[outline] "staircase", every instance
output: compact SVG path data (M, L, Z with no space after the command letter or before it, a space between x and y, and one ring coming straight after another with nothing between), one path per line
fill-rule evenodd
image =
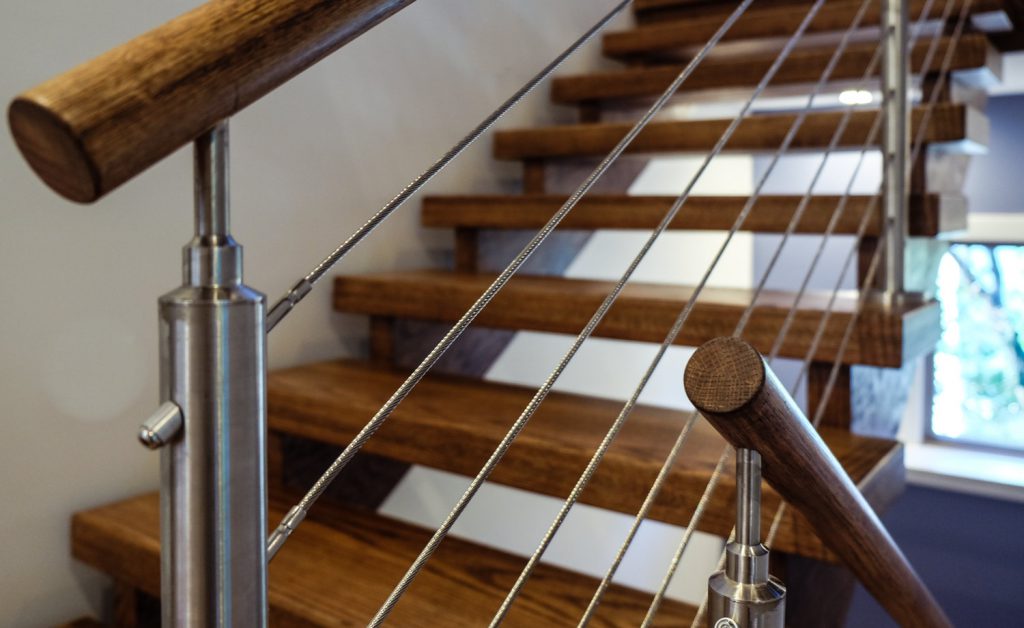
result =
M498 131L494 137L494 159L524 164L522 195L433 196L423 199L422 224L456 232L453 268L336 277L333 284L336 311L366 316L372 352L364 359L315 363L269 374L271 526L279 521L316 474L348 443L407 376L407 364L422 358L423 335L457 320L492 281L481 233L539 229L562 204L566 196L551 190L557 167L605 155L629 129L622 117L653 99L676 77L689 54L716 30L735 3L690 0L636 0L637 27L604 35L604 54L626 64L620 69L554 79L551 101L580 108L579 124ZM411 464L473 476L533 395L534 389L479 380L509 334L479 332L480 350L461 346L460 363L426 377L364 448L365 463L348 468L338 484L359 487L330 492L269 566L272 626L365 625L432 533L373 512ZM854 318L860 294L844 292L830 306L829 293L766 291L759 296L743 337L762 352L769 353L790 309L798 311L778 355L803 360L827 309L833 311L812 359L808 403L813 413L834 360L844 364L820 434L873 507L882 512L903 490L902 447L894 438L901 407L857 406L852 377L897 382L916 359L930 351L940 334L938 305L924 295L893 304L872 293L856 318L852 341L840 352L844 331ZM73 556L114 579L117 625L155 625L160 585L159 503L156 495L146 495L74 514L72 533ZM489 479L510 487L561 498L567 495L622 405L616 401L552 392ZM446 540L388 619L395 626L473 626L487 624L526 561L521 557L454 538ZM922 133L933 149L916 166L909 213L910 236L931 240L965 227L967 211L954 176L936 177L939 167L963 167L959 156L984 148L988 127L976 106L942 98ZM558 264L537 264L532 275L517 276L478 317L476 329L577 334L612 287L610 282L560 278ZM638 405L580 499L586 504L632 516L639 508L686 417L678 411ZM777 0L756 4L728 35L729 53L709 58L686 83L679 97L729 101L753 87L770 65L779 39L793 34L809 2ZM791 586L791 625L839 625L852 581L801 514L789 508L771 549ZM631 282L594 334L599 337L658 343L693 295L693 288ZM598 584L597 579L544 564L537 569L505 621L511 626L559 626L576 624ZM716 431L700 420L649 517L685 527L725 445ZM627 196L623 187L589 194L561 225L562 230L653 229L675 198ZM847 28L861 2L830 1L809 29L816 36L793 53L771 85L781 94L805 94L830 59L836 35ZM732 332L753 297L752 290L707 288L676 344L692 347ZM628 149L639 155L709 151L730 121L658 119ZM958 41L950 70L966 85L981 86L998 79L999 55L984 33L970 32ZM746 154L771 151L780 145L796 114L759 112L743 122L725 150ZM747 198L694 196L669 228L684 231L726 230L733 222ZM650 601L650 594L613 584L602 601L593 626L639 625ZM881 231L881 206L854 195L834 233L853 235L869 211L861 251L862 275ZM783 233L801 197L768 194L760 198L742 229L754 233ZM734 523L735 482L727 472L698 529L725 537ZM792 143L794 151L826 149L842 113L825 109L810 114ZM877 45L870 39L850 45L833 72L833 92L861 77ZM839 197L814 196L795 231L823 234ZM858 149L867 139L876 111L867 107L855 113L839 142L839 150ZM689 625L697 609L679 602L665 601L654 625ZM814 589L826 580L842 592L827 610ZM764 528L768 527L780 497L769 489L764 496ZM920 70L930 39L924 38L912 48L911 67ZM1003 10L998 0L981 0L975 11ZM924 122L923 107L914 109L912 138ZM944 34L937 53L940 59L954 42ZM912 16L921 12L924 1L911 1ZM864 23L878 24L877 9Z

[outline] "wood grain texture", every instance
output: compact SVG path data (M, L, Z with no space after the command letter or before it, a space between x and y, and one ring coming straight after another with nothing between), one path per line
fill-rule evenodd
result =
M833 362L821 362L813 361L809 366L806 379L807 393L807 415L814 417L822 401L826 403L821 425L834 427L851 431L852 417L851 365L839 365L839 371L832 389L826 400L825 393L833 368Z
M115 579L112 595L112 623L114 628L143 628L144 622L140 616L140 595L136 588Z
M697 408L733 446L757 450L764 460L764 476L770 485L803 512L819 535L844 561L879 602L901 625L910 628L938 628L953 626L885 529L854 483L754 348L738 339L721 337L702 346L687 364L684 379L686 393Z
M492 275L449 273L441 270L339 277L335 281L334 306L338 311L448 322L455 322L494 280ZM476 320L475 326L578 334L611 289L612 282L532 276L514 277ZM933 348L939 333L937 304L931 302L886 305L877 294L868 298L843 359L844 363L897 366ZM692 293L692 288L662 284L631 283L627 285L597 330L595 336L660 343ZM750 289L705 288L676 344L695 347L714 337L731 334L753 295ZM769 351L796 296L791 292L762 291L744 336L761 350ZM831 292L809 292L800 300L795 318L780 352L783 357L804 358L826 310ZM814 359L832 361L858 300L856 294L844 291L837 299Z
M856 586L856 580L853 574L843 565L822 562L795 555L785 554L773 550L770 555L770 573L782 581L786 588L786 611L785 628L814 628L847 626L846 619Z
M462 229L540 229L567 199L558 195L482 195L478 196L433 196L424 198L422 206L422 224L430 227ZM559 225L558 229L655 229L678 197L672 196L591 195L585 196ZM908 211L908 228L910 235L930 237L966 228L966 203L962 197L951 195L911 196ZM668 228L678 230L729 230L749 199L742 196L691 196ZM758 198L741 229L750 232L779 233L785 232L803 196L764 195ZM796 228L796 233L824 233L840 202L840 196L812 196ZM871 196L850 196L833 234L855 234L871 202ZM866 234L876 236L880 230L881 202L875 202L875 217L870 221Z
M429 532L379 516L356 511L337 511L332 528L310 520L301 525L269 567L270 624L278 628L365 625L429 538ZM389 618L390 625L417 627L486 625L526 560L450 537L425 567ZM159 593L159 509L157 495L147 495L76 514L72 521L72 552L77 559L155 596ZM597 584L595 579L543 564L539 566L511 611L505 625L532 628L539 626L575 626ZM592 625L609 627L639 624L651 596L615 584L609 591ZM695 612L691 607L668 600L657 618L660 626L688 624ZM271 522L276 522L284 512L272 507Z
M684 65L664 65L652 67L638 67L555 78L552 84L551 98L554 102L564 104L649 100L661 94L682 71ZM758 52L749 54L712 57L703 62L685 82L679 94L701 90L747 88L755 87L774 62L774 56ZM795 50L784 62L770 84L774 87L816 83L830 62L834 52L834 47L814 47ZM985 36L978 34L967 34L960 41L950 67L954 71L983 71L991 75L991 81L996 81L995 52ZM831 75L831 82L859 81L863 76L877 47L877 42L852 44L844 51ZM921 71L931 43L930 39L916 43L911 53L911 66L914 73ZM943 37L937 49L935 59L943 59L952 41L950 37ZM880 70L872 76L879 76Z
M529 388L484 382L472 379L431 374L419 384L365 447L365 452L466 475L474 476L536 391ZM339 445L348 442L402 382L406 373L353 362L327 362L271 373L268 384L270 430ZM568 494L623 403L555 392L544 402L490 477L495 482L561 498ZM686 419L682 412L641 406L634 410L582 496L582 503L630 514L636 513ZM724 447L724 441L702 420L691 434L651 515L654 519L685 526ZM857 437L840 430L826 431L827 439L854 478L902 483L902 468L893 467L873 476L876 465L903 450L894 441ZM789 512L775 546L781 550L823 559L831 557L798 514ZM726 536L734 523L735 485L730 471L714 496L700 528ZM779 497L772 493L765 495L765 525L769 524ZM886 508L892 496L882 490L876 508Z
M724 3L720 0L634 0L633 8L635 20L639 23L648 23L673 20L678 18L690 19L711 15L724 16L736 7L734 3ZM760 8L768 6L786 5L790 6L804 3L808 0L759 0L753 7Z
M85 618L80 618L73 621L57 625L53 628L104 628L104 624L92 618L84 617Z
M677 12L673 21L642 26L628 30L609 33L603 38L603 50L607 56L626 59L638 57L664 56L681 48L700 46L709 40L736 6L736 3L723 3L720 12L691 17ZM794 33L810 8L810 1L794 5L771 5L761 8L755 3L725 35L724 41L766 38L789 37ZM830 0L816 15L807 29L808 34L847 30L863 2L859 0ZM972 13L1003 10L1000 0L979 0L971 3ZM876 26L880 24L880 3L872 3L862 21L862 26ZM917 19L927 4L927 0L908 0L910 19ZM954 12L959 10L965 0L955 0ZM931 14L938 15L940 10L933 8Z
M30 166L54 190L73 201L91 203L224 119L231 116L404 7L414 0L350 0L342 3L319 0L222 0L208 3L16 97L7 114L13 136Z
M479 270L478 266L479 260L479 231L473 228L456 227L454 237L454 269L461 272L475 272Z
M494 157L503 160L544 159L604 155L611 151L632 127L632 123L600 123L568 125L500 131L495 134ZM712 149L729 125L730 119L651 122L626 149L626 153L661 153L705 151ZM988 142L988 124L983 115L964 105L942 104L934 107L924 138L927 143L962 143L965 150L976 150ZM748 117L741 122L725 147L725 151L773 151L780 145L796 119L796 114L761 114ZM822 149L828 146L843 116L841 112L828 111L808 114L791 144L791 150ZM861 149L865 143L877 113L873 108L854 111L838 143L838 149ZM924 109L917 107L913 113L913 134L923 119Z

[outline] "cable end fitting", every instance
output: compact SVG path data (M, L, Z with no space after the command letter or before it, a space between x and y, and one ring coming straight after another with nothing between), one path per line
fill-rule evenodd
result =
M275 555L298 526L306 518L307 511L299 506L295 506L289 510L278 526L270 536L268 540L267 551L267 561L272 560Z

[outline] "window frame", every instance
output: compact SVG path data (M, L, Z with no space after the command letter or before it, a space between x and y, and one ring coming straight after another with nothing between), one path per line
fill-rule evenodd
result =
M967 244L990 246L1024 246L1024 213L971 213L969 220L969 226L966 231L954 235L947 240L950 245ZM935 351L925 355L922 366L925 375L923 383L923 404L917 442L940 447L985 452L1024 459L1024 448L1004 447L987 443L964 440L938 435L932 430L935 387L935 368L934 363Z

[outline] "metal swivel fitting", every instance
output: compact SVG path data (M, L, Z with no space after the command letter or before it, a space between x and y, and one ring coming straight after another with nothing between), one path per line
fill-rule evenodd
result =
M708 628L784 628L785 586L768 573L769 551L760 541L761 459L757 452L749 449L737 449L737 523L735 540L727 545L726 569L713 574L709 580L709 603Z

